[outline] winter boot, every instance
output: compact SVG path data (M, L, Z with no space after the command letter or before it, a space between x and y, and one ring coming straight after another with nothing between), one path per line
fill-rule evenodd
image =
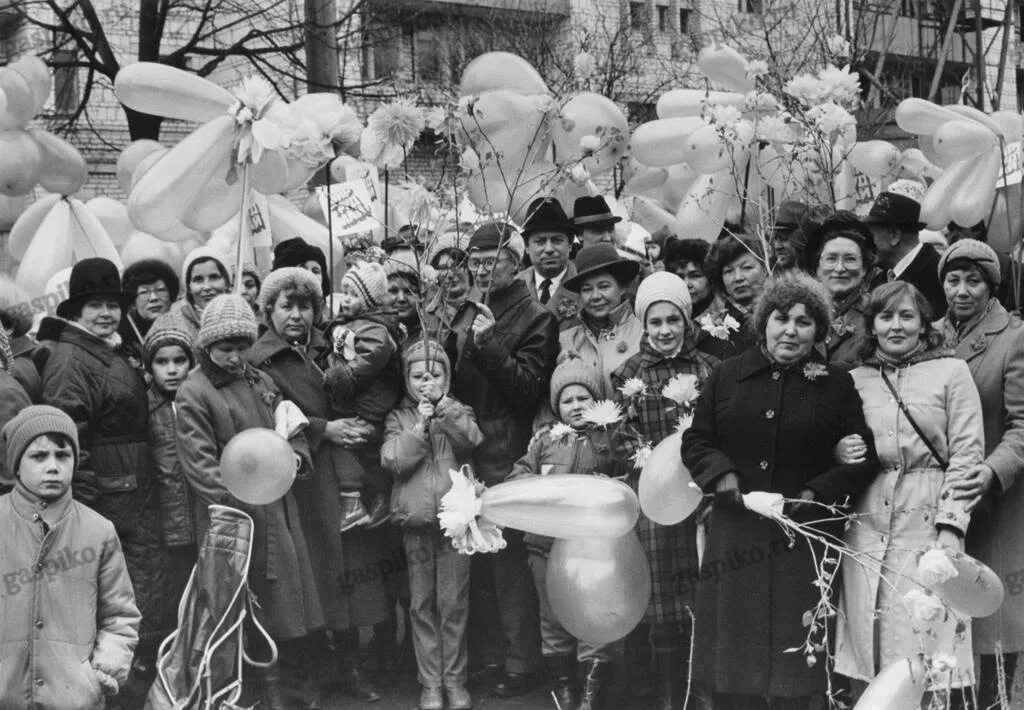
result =
M342 692L351 697L364 702L375 702L381 699L381 696L373 684L366 676L358 664L355 654L348 649L341 649L338 656L338 679Z
M369 514L362 501L358 492L343 492L340 494L341 506L341 515L340 532L343 533L356 527L368 524L371 519Z
M574 656L566 655L544 657L544 664L549 680L552 684L551 695L557 710L579 710L580 692L576 680L576 660Z
M582 696L579 710L603 710L607 705L607 696L612 682L613 666L609 661L593 660L587 662L584 667L585 671Z

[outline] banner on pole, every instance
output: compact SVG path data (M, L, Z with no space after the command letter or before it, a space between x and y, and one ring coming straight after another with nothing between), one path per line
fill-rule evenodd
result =
M365 180L351 180L346 182L317 187L318 199L325 215L330 211L331 216L332 236L338 237L375 230L381 224L375 214L371 196L367 189Z

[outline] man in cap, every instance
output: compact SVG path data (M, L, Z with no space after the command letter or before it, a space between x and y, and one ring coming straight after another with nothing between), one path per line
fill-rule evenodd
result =
M574 211L572 223L575 228L584 247L603 242L614 243L615 225L623 219L613 214L604 198L600 196L585 196L577 199L574 204Z
M578 313L578 295L563 288L563 282L575 275L575 268L570 261L570 253L574 236L574 227L556 198L537 198L529 206L523 232L526 249L531 261L531 266L519 273L518 278L524 281L533 297L556 317L560 330L570 326Z
M883 192L876 199L867 217L863 220L871 229L877 251L878 265L887 275L889 281L899 280L912 284L920 290L930 304L936 319L945 315L947 307L943 289L938 277L939 254L932 244L921 243L918 232L926 225L920 222L920 204L909 197L891 192Z

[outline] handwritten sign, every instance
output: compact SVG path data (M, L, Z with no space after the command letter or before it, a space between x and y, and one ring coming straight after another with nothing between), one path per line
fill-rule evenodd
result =
M317 188L318 199L325 215L330 213L329 223L332 229L332 236L339 237L374 230L380 226L380 221L376 216L371 196L363 179L359 179Z
M272 236L270 222L268 201L265 195L253 192L249 210L249 229L253 248L268 248L272 246Z
M1006 143L1002 155L1003 159L1002 172L999 180L996 186L1002 188L1011 185L1021 183L1024 172L1022 169L1022 149L1021 142L1014 142L1010 143Z

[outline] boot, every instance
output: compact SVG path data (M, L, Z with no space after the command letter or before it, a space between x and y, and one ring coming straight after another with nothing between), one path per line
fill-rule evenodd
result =
M281 689L280 668L280 664L276 663L265 670L263 680L263 703L262 707L266 710L286 710L286 706L283 700Z
M580 699L579 688L575 679L576 661L573 656L565 655L543 657L544 663L548 677L552 684L551 695L557 710L578 710Z
M597 660L591 660L584 666L585 672L582 696L578 710L602 710L606 707L608 691L612 683L613 667L609 661Z
M375 702L381 699L381 696L372 683L364 674L357 662L354 652L347 648L339 649L338 662L338 681L343 692L351 697L364 702Z
M366 524L367 529L373 529L387 522L390 518L389 497L384 493L375 493L372 499L368 520Z
M356 492L342 492L340 495L341 509L341 515L340 532L345 532L359 526L365 525L370 522L371 518L360 497L360 494Z
M658 710L679 710L681 698L679 691L681 676L684 672L680 665L680 655L677 649L656 649L654 652L657 696L655 706Z

